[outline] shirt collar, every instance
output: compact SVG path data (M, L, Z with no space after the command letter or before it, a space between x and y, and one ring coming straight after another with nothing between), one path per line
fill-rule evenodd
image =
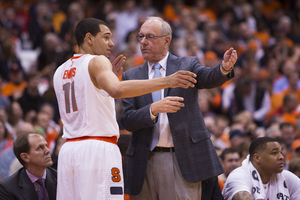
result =
M36 180L40 179L39 178L33 175L27 171L27 170L26 168L26 172L28 176L32 182L33 184ZM42 177L41 178L45 179L46 181L46 169Z
M166 70L167 64L167 59L169 55L169 51L167 54L163 59L158 62L162 67L165 71ZM151 71L154 64L155 64L154 62L151 66L149 62L147 62L148 64L149 73Z

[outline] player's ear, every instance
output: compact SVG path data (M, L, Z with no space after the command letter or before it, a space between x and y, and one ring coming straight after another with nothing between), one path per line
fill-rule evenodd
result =
M91 45L92 43L92 37L93 37L91 33L87 32L89 33L86 33L85 37L85 41L89 44Z
M253 156L253 160L257 163L260 163L261 158L259 154L255 153Z

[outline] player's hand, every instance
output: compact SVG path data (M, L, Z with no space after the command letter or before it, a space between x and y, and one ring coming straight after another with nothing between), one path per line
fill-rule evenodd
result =
M223 60L223 67L225 70L229 70L233 67L236 62L238 57L237 54L236 50L232 47L224 53Z
M112 63L112 70L114 74L118 77L123 73L123 66L125 62L126 57L123 55L119 55L118 57L114 59L111 63Z
M159 113L174 113L181 109L181 108L185 106L184 103L181 102L184 101L184 98L175 96L168 96L161 100L153 103L151 105L151 111L153 115L157 115Z
M166 77L167 78L167 82L169 86L169 87L173 88L178 87L186 88L185 89L189 87L193 87L196 85L193 85L197 82L195 78L196 78L197 75L189 71L186 71L180 70L175 73Z

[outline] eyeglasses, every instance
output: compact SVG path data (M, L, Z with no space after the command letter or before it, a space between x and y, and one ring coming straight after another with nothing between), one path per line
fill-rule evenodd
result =
M140 42L142 41L145 36L146 40L151 40L158 37L164 37L168 35L153 36L155 35L146 35L140 34L136 36L137 40Z

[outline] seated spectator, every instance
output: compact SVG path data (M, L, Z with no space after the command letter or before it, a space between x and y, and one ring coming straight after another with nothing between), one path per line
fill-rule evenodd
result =
M283 168L284 170L288 170L289 166L289 162L291 162L285 158L287 158L288 151L287 146L284 139L281 137L277 137L275 138L277 142L281 145L282 149L281 152L284 158L283 160L284 162L284 168Z
M44 2L41 2L36 5L35 9L36 13L36 17L32 18L31 19L28 25L28 31L30 39L32 43L32 49L37 49L35 48L41 47L43 40L44 37L47 33L52 32L54 33L54 29L52 25L52 14L50 11L48 3Z
M8 177L9 175L10 166L14 159L16 159L16 158L13 151L13 146L12 146L6 150L2 153L2 157L0 159L0 168L1 178L4 179ZM17 137L27 132L34 132L33 127L30 123L26 123L25 121L25 123L18 125L16 129L16 135Z
M299 77L299 73L296 71L292 71L294 72L290 72L286 75L289 85L289 87L282 92L284 96L288 94L294 93L297 97L298 101L300 100L300 88L298 86Z
M52 105L48 103L44 103L41 107L40 110L40 112L44 112L44 113L48 114L50 120L49 122L49 126L47 132L55 132L60 133L61 129L60 125L59 125L54 121L54 117L55 111L53 105Z
M216 22L217 18L215 12L210 8L208 4L209 4L208 1L204 0L196 0L195 3L194 11L196 15L198 20L202 23L208 21L212 21Z
M54 89L53 82L53 74L50 78L49 76L49 88L44 92L43 97L44 98L46 102L52 105L54 109L54 115L53 120L58 124L59 124L60 118L59 110L58 108L58 104Z
M248 111L252 114L254 119L257 126L263 126L265 118L270 109L270 97L268 92L263 88L259 86L247 76L241 76L238 81L233 92L232 99L230 99L231 104L227 105L229 107L224 107L224 104L223 107L223 111L228 112L233 116L237 115L239 112L247 110Z
M1 153L5 150L9 148L13 145L13 143L12 139L9 138L9 135L7 130L5 126L5 122L1 119L0 120L0 153Z
M55 145L55 141L59 134L59 132L58 132L54 129L49 128L50 124L50 120L51 120L48 114L40 111L37 115L36 122L34 125L35 130L38 132L43 133L41 134L45 137L48 144L48 147L52 153Z
M17 138L16 137L16 135L15 131L8 121L8 115L6 111L7 110L0 109L0 119L4 121L5 125L5 127L12 138L13 139Z
M21 28L16 22L16 14L14 8L10 7L9 7L5 9L3 13L4 14L0 21L0 25L4 26L6 28L10 31L11 35L15 37L21 38Z
M85 17L85 15L81 5L79 4L81 3L74 1L76 2L72 2L68 7L67 16L66 20L62 23L61 28L59 35L60 38L64 40L67 38L65 38L67 34L67 33L71 27L75 25L81 20Z
M224 149L220 156L221 162L224 169L224 173L220 175L219 174L219 179L223 181L225 183L226 180L229 174L235 169L241 165L240 161L240 157L239 153L236 149L230 148L226 148L228 149Z
M27 86L24 91L22 96L18 99L18 101L23 111L24 118L28 118L26 116L29 112L30 111L35 110L33 111L38 112L45 101L41 95L40 96L38 88L39 80L39 75L36 73L30 73L28 76L28 82Z
M238 152L240 156L240 165L245 158L246 160L246 158L249 153L249 149L251 142L250 140L249 142L245 142L240 144L238 148Z
M296 139L296 141L295 139L291 146L292 151L291 154L291 159L298 158L300 158L300 139Z
M267 62L266 65L265 69L262 69L262 70L259 77L261 80L266 79L270 79L270 80L272 84L282 75L279 72L279 65L278 60L275 59L277 58L270 58L265 62ZM274 90L270 91L273 92L273 91Z
M136 1L132 0L121 1L123 5L120 5L123 7L122 11L117 14L114 34L116 35L115 40L116 38L116 46L119 51L124 51L122 50L126 49L126 44L125 40L127 35L132 31L137 29L139 24L138 25L139 13L138 8L136 5Z
M0 183L0 193L1 199L19 199L30 200L34 199L45 200L45 199L54 200L56 199L56 191L57 175L56 170L49 168L52 164L51 156L50 155L50 151L47 146L47 142L45 141L44 137L37 133L33 132L29 132L21 135L14 141L14 152L16 156L20 162L24 167L14 174L1 182ZM43 195L41 197L40 191L42 191Z
M230 139L231 147L234 149L238 150L238 148L242 143L249 142L251 140L250 137L249 133L238 129L234 129L230 131Z
M156 10L153 5L152 7L153 1L154 0L142 0L144 1L140 1L138 5L138 9L139 15L144 17L153 16L158 14L157 10Z
M16 133L16 127L24 122L23 117L23 111L20 105L17 101L13 101L7 109L7 117L8 115L7 121L9 124L11 129L10 133L15 135Z
M17 65L12 65L12 66L9 70L8 76L9 76L10 81L3 84L2 90L2 94L7 97L9 97L11 101L18 100L22 95L24 90L27 86L27 82L24 79L24 75L21 66Z
M8 97L4 96L3 95L0 89L0 109L6 110L5 109L10 105L10 101ZM3 79L2 78L2 73L0 76L0 88L2 88Z
M217 147L220 142L222 144L219 146L223 146L224 143L226 145L225 149L226 148L230 147L229 133L230 129L230 118L227 116L220 114L216 116L216 131L215 133L216 139L215 143Z
M299 158L295 158L290 161L289 168L288 170L293 173L300 178L300 156Z
M269 127L266 129L266 131L265 136L273 138L282 137L282 134L279 128L279 125L273 125Z
M272 117L276 115L281 115L284 121L288 122L294 125L295 126L297 122L297 116L298 118L300 114L298 110L297 109L298 101L299 103L298 98L296 94L290 93L291 94L286 94L283 98L283 103L282 107L278 108L277 110L270 114L270 117ZM280 100L279 97L278 100Z
M292 72L296 72L296 66L294 62L288 59L286 59L283 64L282 68L283 74L280 78L276 79L274 83L273 84L273 92L274 94L279 93L287 89L288 89L289 85L288 79L286 75ZM300 80L298 80L297 83L298 88L300 88Z
M57 0L51 0L50 2L50 6L52 13L52 22L54 30L56 34L59 34L61 30L62 23L66 20L67 16L65 12L60 9L60 2Z
M280 128L279 126L282 135L282 139L283 139L286 145L288 153L287 158L287 160L290 160L292 148L291 146L295 139L295 135L294 133L295 129L293 125L291 123L287 122L284 122L280 124Z
M5 40L1 41L1 45L0 64L0 73L3 78L4 81L6 82L10 81L11 77L10 71L13 69L19 69L23 71L24 74L24 72L23 67L18 57L16 44L12 38L5 38ZM5 32L6 31L5 28L2 28Z
M62 146L65 142L66 140L62 138L62 132L61 132L58 137L57 137L55 141L55 145L52 154L51 152L51 156L53 163L52 167L51 165L52 168L57 170L58 160L58 158L59 152Z
M282 147L280 145L275 139L267 137L262 137L254 140L251 144L249 149L250 155L242 162L242 166L231 172L227 179L222 193L225 200L230 199L234 200L251 199L280 199L284 198L285 199L296 200L300 198L300 179L294 174L286 170L283 170L284 165L283 160L283 156L281 152Z
M50 32L52 33L47 33L43 38L42 44L41 46L41 50L38 55L37 62L37 69L40 74L39 90L40 94L42 94L48 89L49 85L48 78L50 78L54 73L57 67L65 61L66 57L68 57L70 52L73 53L71 50L71 46L65 41L59 38L59 36L54 33Z
M14 0L13 2L12 0L12 5L15 11L15 20L16 24L21 27L21 29L22 33L26 33L27 31L28 24L30 19L30 17L28 9L28 3L23 0Z

